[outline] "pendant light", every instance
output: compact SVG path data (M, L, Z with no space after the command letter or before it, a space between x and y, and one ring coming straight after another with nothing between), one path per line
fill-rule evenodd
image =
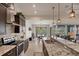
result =
M53 11L53 29L55 30L54 25L55 24L54 21L54 11L55 7L52 7ZM53 33L53 39L54 37L55 31Z
M53 11L53 25L54 23L54 11L55 7L52 7Z
M60 4L58 2L58 18L57 22L60 23L61 22L60 15Z
M73 9L73 4L72 2L71 7L70 17L75 17L75 11Z

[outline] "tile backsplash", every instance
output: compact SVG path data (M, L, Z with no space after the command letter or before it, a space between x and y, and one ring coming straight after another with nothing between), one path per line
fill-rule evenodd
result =
M23 39L24 41L25 35L24 33L11 33L13 34L1 35L0 34L0 38L5 38L3 37L8 38L14 37L16 40L22 40ZM24 38L21 38L22 37Z

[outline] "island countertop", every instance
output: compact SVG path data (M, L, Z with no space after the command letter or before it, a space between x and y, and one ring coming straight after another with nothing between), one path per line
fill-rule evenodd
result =
M1 56L11 50L17 46L15 45L3 45L1 46L0 47L0 56Z
M58 39L53 39L59 42L72 49L79 53L79 44L77 43L71 42L65 39L58 37L56 38Z
M52 56L54 54L54 55L58 55L56 54L56 50L58 54L58 50L60 52L60 51L65 51L63 53L59 55L63 55L64 56L64 55L75 55L74 53L72 54L70 50L65 49L65 47L68 48L74 51L79 55L79 44L74 43L67 40L58 37L56 38L56 37L54 39L55 41L60 42L55 44L52 43L52 44L49 44L45 42L45 40L43 40L44 44L48 52L49 56ZM62 44L64 46L64 48L60 44ZM58 44L56 45L56 44ZM57 46L58 45L58 46ZM58 47L58 48L57 47ZM65 52L65 53L64 53ZM67 52L67 53L66 53Z

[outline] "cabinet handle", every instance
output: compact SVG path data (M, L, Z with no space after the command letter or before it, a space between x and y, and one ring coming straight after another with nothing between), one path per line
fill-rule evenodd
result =
M14 52L12 50L10 53L7 54L10 55Z
M20 46L24 43L21 43L17 46Z

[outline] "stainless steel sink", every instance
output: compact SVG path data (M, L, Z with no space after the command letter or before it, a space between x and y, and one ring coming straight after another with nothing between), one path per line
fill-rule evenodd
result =
M44 41L48 44L52 44L54 42L51 40L46 40Z

